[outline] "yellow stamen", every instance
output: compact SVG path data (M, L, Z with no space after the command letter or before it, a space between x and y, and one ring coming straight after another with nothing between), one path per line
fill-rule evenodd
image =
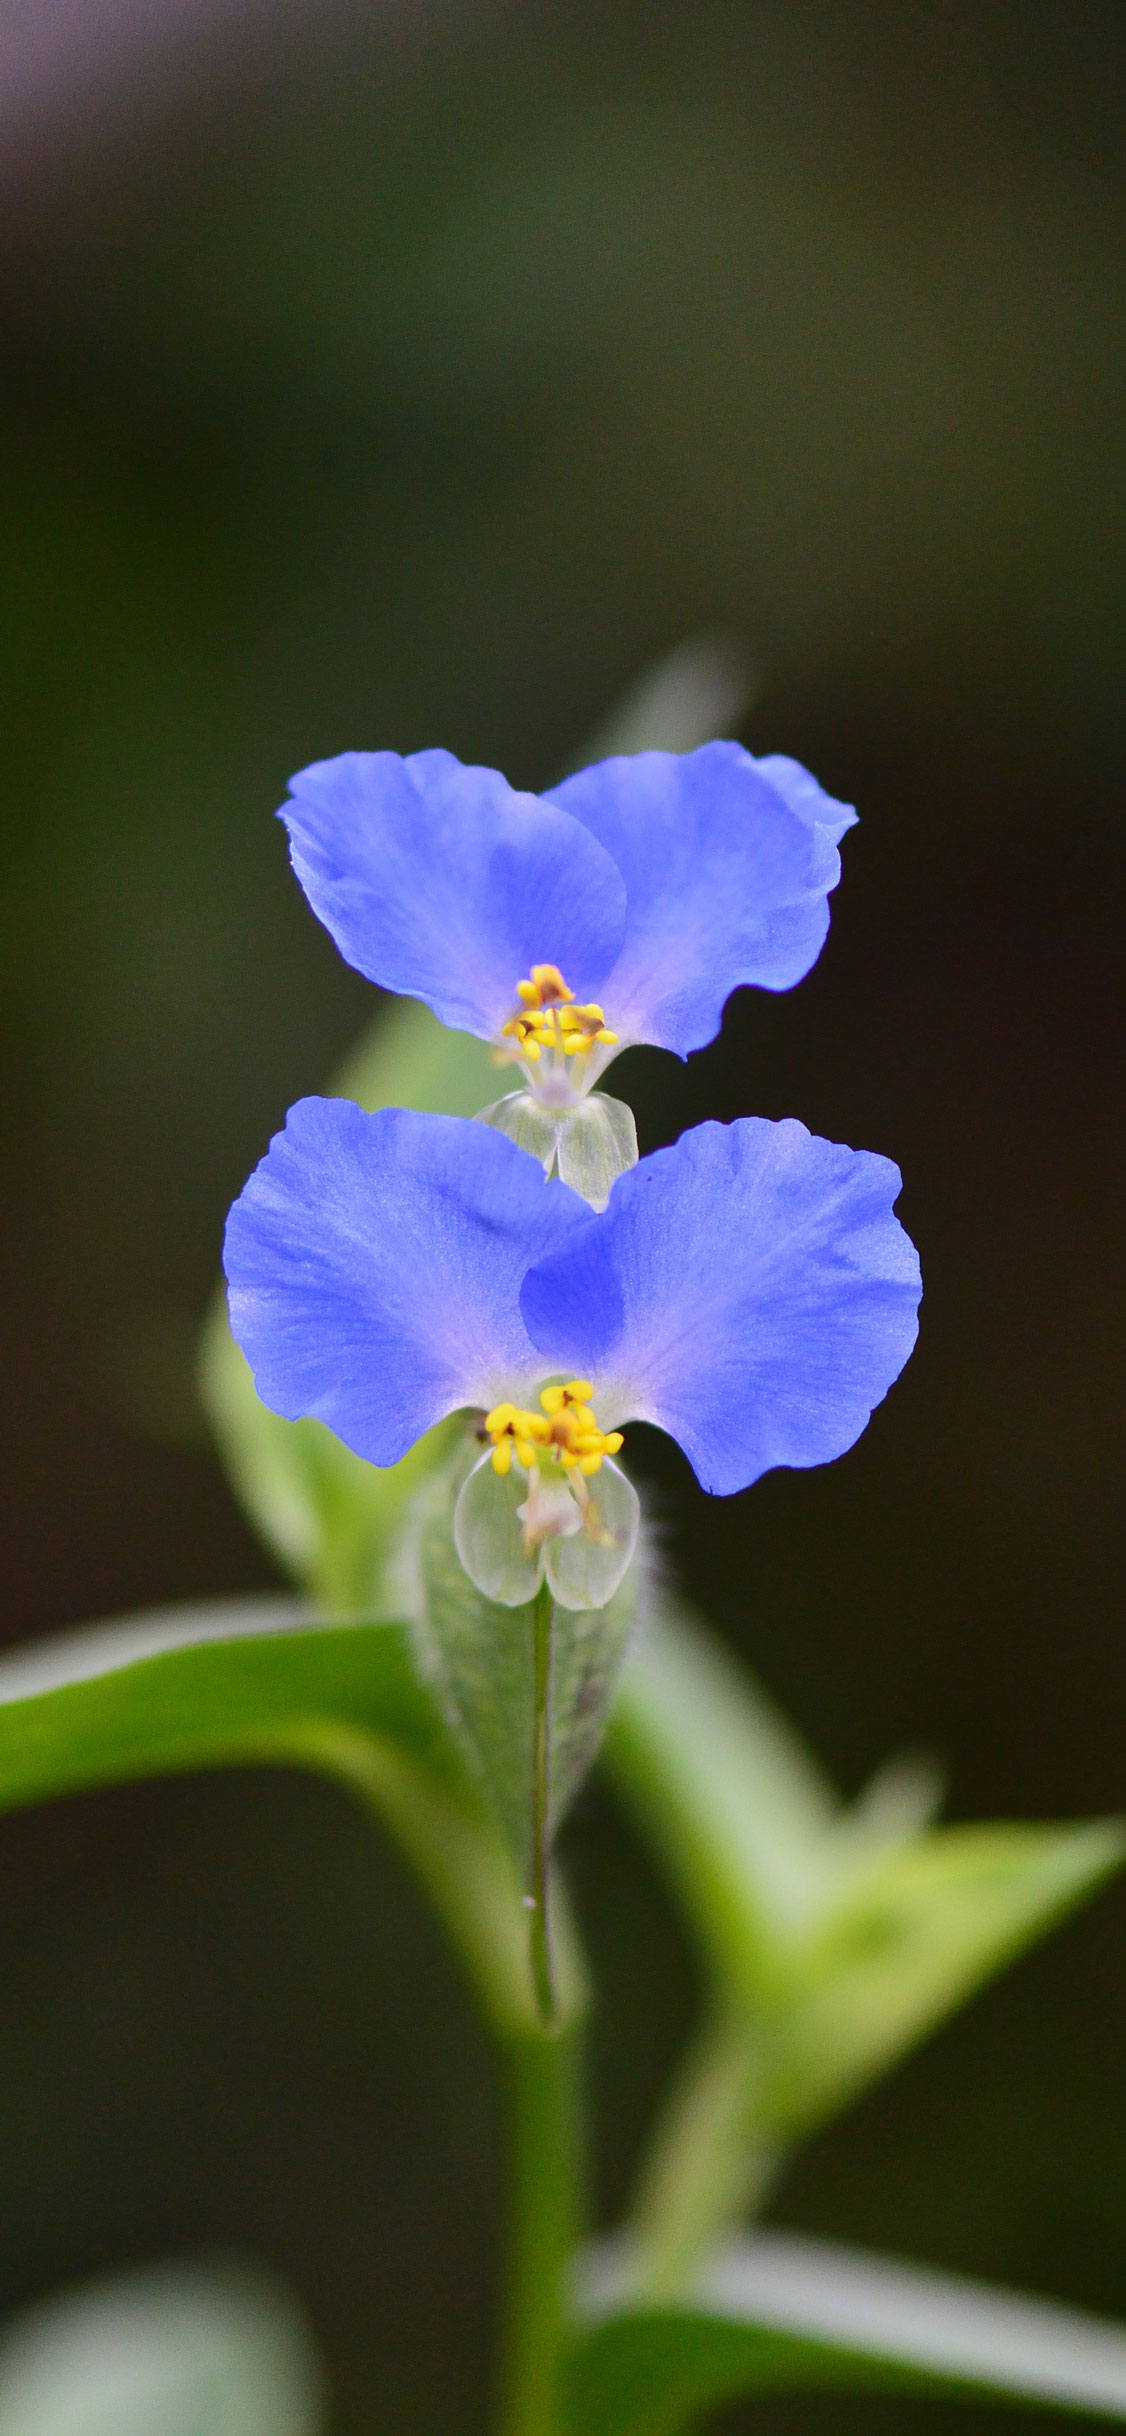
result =
M518 1408L510 1402L502 1402L484 1416L484 1432L492 1441L492 1466L501 1478L508 1474L514 1457L527 1472L539 1464L561 1464L568 1474L596 1474L605 1456L617 1454L623 1443L621 1431L602 1433L589 1403L594 1390L591 1381L579 1379L545 1388L540 1394L541 1412Z
M548 964L533 965L530 977L516 984L517 1009L502 1027L502 1039L514 1042L514 1054L535 1063L545 1048L568 1056L589 1055L596 1045L618 1046L618 1036L606 1026L603 1008L595 1003L580 1007L574 1003L574 995L556 966Z

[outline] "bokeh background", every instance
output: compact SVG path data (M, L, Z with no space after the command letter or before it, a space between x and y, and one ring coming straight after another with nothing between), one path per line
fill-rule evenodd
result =
M223 1211L292 1098L323 1085L374 1003L304 909L272 813L292 768L350 746L445 744L530 786L547 783L638 674L687 634L735 634L760 671L744 740L797 755L861 811L824 958L798 993L734 1002L721 1040L684 1070L652 1051L619 1069L649 1148L702 1115L798 1113L821 1132L898 1156L927 1278L926 1328L911 1368L850 1458L715 1505L655 1439L644 1448L684 1581L853 1788L896 1745L944 1755L955 1815L1076 1815L1126 1803L1122 1621L1122 469L1123 12L1114 0L395 0L396 5L5 0L0 12L0 489L4 1091L0 1196L5 1640L148 1603L268 1584L272 1571L233 1506L191 1400L191 1340L215 1277ZM179 1783L64 1805L0 1825L0 2307L118 2262L231 2246L265 2258L301 2295L331 2366L338 2436L468 2436L482 2426L496 2285L496 2117L489 2062L455 1973L397 1863L336 1794L284 1774ZM1055 1939L809 2150L778 2197L781 2219L1126 2312L1126 1900L1115 1892ZM695 1998L681 1931L606 1792L584 1796L567 1845L602 1986L593 2044L600 2209L613 2210ZM831 2400L727 2414L729 2430L965 2430L974 2413Z

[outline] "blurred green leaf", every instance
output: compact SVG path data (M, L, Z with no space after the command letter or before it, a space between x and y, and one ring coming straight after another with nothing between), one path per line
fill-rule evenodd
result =
M253 1524L282 1566L323 1610L343 1617L371 1611L380 1602L382 1571L393 1534L412 1491L448 1454L457 1438L457 1423L443 1423L420 1439L399 1465L383 1470L358 1457L322 1423L312 1418L289 1421L270 1411L258 1398L249 1366L230 1333L224 1296L213 1306L202 1344L201 1389L230 1480Z
M1008 1824L925 1830L935 1791L931 1772L912 1762L884 1772L856 1806L841 1805L793 1729L705 1631L680 1611L666 1613L633 1655L613 1717L607 1746L609 1761L642 1826L674 1876L720 1985L724 2007L747 2018L757 2121L788 2132L806 2128L863 2086L1090 1891L1126 1858L1126 1830L1115 1820L1064 1826Z
M845 2103L1121 1866L1126 1849L1122 1825L1112 1820L1069 1825L1011 1824L951 1827L932 1832L883 1857L842 1898L830 1903L795 1959L794 1988L759 2103L779 2130L806 2130Z
M681 1894L713 1966L751 2000L767 1997L776 1982L779 1948L806 1916L822 1883L823 1855L840 1807L832 1786L797 1733L751 1677L712 1635L681 1609L666 1605L633 1654L610 1725L606 1754L617 1781Z
M570 2424L577 2436L677 2436L702 2413L741 2395L851 2387L1054 2406L1117 2421L1126 2420L1126 2328L1050 2303L799 2236L771 2232L727 2248L711 2260L684 2303L663 2309L638 2305L628 2300L628 2258L610 2248L586 2262L584 2309L589 2324L572 2360Z
M684 753L714 738L735 734L759 690L760 676L743 640L735 635L704 635L686 638L647 670L616 704L607 719L586 740L580 752L566 765L569 772L610 756L650 750Z
M497 1070L484 1043L472 1035L446 1027L418 1000L392 999L385 1002L334 1079L333 1091L372 1112L389 1105L468 1117L474 1116L495 1093Z
M1126 1836L1120 1822L927 1828L936 1793L934 1771L916 1761L894 1765L850 1808L840 1803L795 1734L740 1668L683 1612L667 1613L637 1649L625 1676L608 1737L608 1757L626 1797L678 1888L710 1967L709 2014L659 2120L639 2184L636 2225L649 2297L663 2300L682 2290L699 2257L766 2196L789 2144L848 2102L1123 1862Z
M405 1630L394 1623L319 1626L295 1603L278 1599L245 1599L157 1611L18 1649L0 1659L0 1810L14 1809L74 1791L179 1771L285 1754L311 1719L385 1736L444 1782L456 1781L456 1764L444 1728L412 1662Z
M322 2380L304 2325L292 2303L266 2278L243 2269L168 2268L121 2276L33 2307L0 2334L0 2436L317 2436L324 2425Z
M394 1621L318 1624L294 1603L245 1600L153 1613L37 1645L0 1660L0 1812L88 1789L195 1769L253 1763L304 1766L335 1778L372 1807L403 1844L434 1901L496 2027L508 2035L536 2024L519 1878L415 1665L407 1627ZM556 1906L559 1981L564 2012L582 2002L579 1969L562 1904Z

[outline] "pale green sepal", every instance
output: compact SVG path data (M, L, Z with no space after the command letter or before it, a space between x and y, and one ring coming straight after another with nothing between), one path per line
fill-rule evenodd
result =
M522 1872L527 1868L530 1847L534 1676L533 1602L515 1607L484 1598L463 1568L453 1543L452 1514L461 1486L462 1465L443 1478L429 1480L415 1501L397 1570L398 1589L411 1620L418 1662ZM548 1822L553 1834L595 1757L637 1610L642 1567L635 1561L605 1606L596 1611L554 1607L550 1685ZM503 1482L489 1468L492 1484L503 1492L513 1481L518 1499L527 1492L528 1476L516 1467Z
M597 1475L587 1483L589 1500L580 1529L572 1535L550 1538L545 1547L545 1576L557 1602L567 1609L603 1609L616 1591L636 1549L640 1524L640 1505L634 1486L612 1461L604 1459Z
M543 1574L542 1551L527 1551L523 1526L518 1510L528 1494L528 1476L516 1463L503 1478L493 1469L491 1451L482 1456L463 1483L454 1507L453 1528L455 1547L462 1566L482 1596L510 1608L528 1604L533 1599Z
M479 1120L502 1132L540 1161L548 1177L554 1172L600 1212L606 1205L615 1180L639 1160L633 1112L623 1103L596 1091L576 1103L556 1108L542 1101L530 1090L520 1090L507 1095L479 1111Z

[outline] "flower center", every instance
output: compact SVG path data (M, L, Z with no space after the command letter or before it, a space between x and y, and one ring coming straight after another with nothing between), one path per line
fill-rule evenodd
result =
M589 1055L596 1045L617 1046L618 1036L606 1027L603 1010L598 1004L576 1005L573 994L556 966L543 964L532 966L531 977L516 984L520 1006L502 1028L502 1037L513 1039L518 1056L536 1063L545 1049L563 1057Z
M589 1381L574 1380L563 1386L549 1386L540 1392L541 1412L520 1409L505 1401L485 1415L484 1430L493 1441L492 1467L501 1477L509 1472L514 1454L525 1470L531 1472L540 1464L561 1465L566 1472L590 1476L597 1473L605 1456L616 1454L623 1444L621 1432L602 1433L589 1403L594 1389Z

